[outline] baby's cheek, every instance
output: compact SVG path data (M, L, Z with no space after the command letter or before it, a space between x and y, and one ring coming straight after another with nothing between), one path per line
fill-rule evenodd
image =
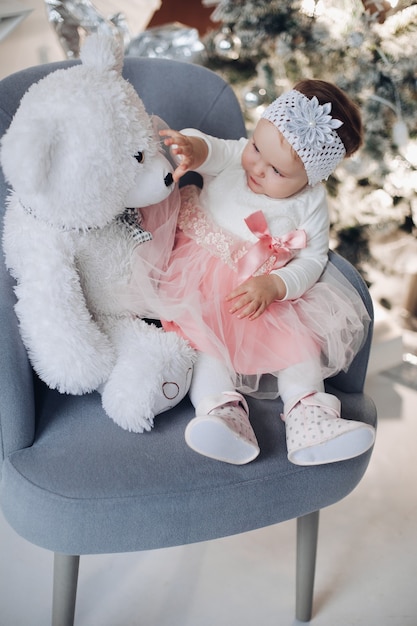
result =
M241 161L242 168L246 171L250 166L250 158L248 154L247 148L245 148L242 154Z

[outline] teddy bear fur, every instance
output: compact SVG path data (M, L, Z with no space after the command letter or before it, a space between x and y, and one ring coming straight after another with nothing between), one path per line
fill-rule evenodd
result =
M153 241L139 242L149 237L139 227L140 211L125 219L125 207L144 207L166 201L174 189L171 165L159 151L151 120L134 88L121 76L123 55L117 42L107 36L93 34L85 40L80 64L52 72L27 91L1 143L1 162L6 178L12 187L5 216L3 242L6 264L16 280L16 311L23 340L35 371L49 387L68 394L82 394L97 390L101 393L104 410L122 428L136 432L151 430L155 415L177 404L188 393L195 352L178 336L144 322L137 301L134 310L127 305L133 258L143 247L155 245Z

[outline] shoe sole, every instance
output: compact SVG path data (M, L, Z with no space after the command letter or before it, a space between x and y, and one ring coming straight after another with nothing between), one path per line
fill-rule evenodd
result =
M371 448L375 440L375 432L373 428L365 426L344 433L336 437L321 443L293 451L288 454L288 459L294 464L304 466L325 464L348 460L361 455Z
M224 421L214 416L207 417L203 416L194 418L188 425L185 432L185 439L188 446L196 452L204 456L231 464L238 465L247 464L253 460L258 456L260 451L258 446L242 438L235 432L228 428Z

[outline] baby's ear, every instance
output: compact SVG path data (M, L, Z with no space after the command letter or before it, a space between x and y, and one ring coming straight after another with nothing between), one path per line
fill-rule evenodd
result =
M51 120L39 119L41 120L31 120L29 124L12 123L9 129L4 136L1 143L1 161L6 178L18 193L30 193L35 190L40 190L48 179L53 163L57 137L57 133Z

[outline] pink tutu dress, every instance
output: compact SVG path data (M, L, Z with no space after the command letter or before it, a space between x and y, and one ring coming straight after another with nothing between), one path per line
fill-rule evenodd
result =
M229 293L251 275L265 274L284 266L291 260L299 247L306 246L302 231L290 232L279 238L271 238L262 210L248 216L247 223L258 239L257 243L245 240L218 225L199 205L199 189L190 185L181 191L181 203L173 248L168 261L165 253L164 261L153 274L155 280L153 296L148 300L148 313L161 318L165 329L176 332L186 339L198 350L212 355L227 365L240 391L263 397L274 397L278 395L277 386L270 392L261 391L260 384L263 375L270 374L275 378L279 371L293 365L311 360L320 360L323 379L348 367L365 338L369 317L359 295L334 266L328 264L320 279L299 298L273 302L258 319L239 318L229 313L230 303L225 300ZM140 282L140 276L136 275L136 283Z

